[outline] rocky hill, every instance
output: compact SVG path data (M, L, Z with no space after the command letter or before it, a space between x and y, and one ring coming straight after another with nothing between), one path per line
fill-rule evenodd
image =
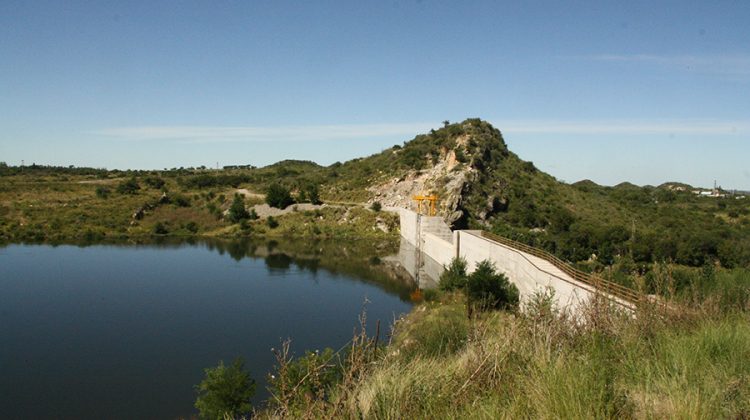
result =
M325 197L372 202L377 201L386 206L415 207L412 195L433 193L439 197L439 214L456 228L483 228L547 249L571 261L606 265L623 258L635 264L669 260L691 265L701 265L711 261L720 261L724 266L750 265L750 211L744 201L725 199L708 201L693 196L688 188L674 189L671 183L659 187L639 186L626 182L613 187L600 186L589 180L566 184L539 170L530 162L523 160L509 150L500 131L488 123L478 119L469 119L459 123L449 124L371 156L333 165L317 173Z

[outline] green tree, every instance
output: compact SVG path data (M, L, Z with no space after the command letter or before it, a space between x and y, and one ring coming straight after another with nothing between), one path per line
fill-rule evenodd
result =
M205 378L196 388L198 396L194 405L199 411L201 419L223 419L227 416L234 418L249 416L252 410L251 398L255 393L256 384L244 367L243 361L239 358L227 367L222 360L217 367L205 369Z
M237 223L243 220L248 218L250 216L245 207L244 201L244 197L239 194L235 194L233 201L229 209L228 214L229 220L233 223Z
M513 309L518 305L519 299L519 292L516 286L510 283L505 275L497 272L493 263L488 260L485 260L478 263L474 272L469 275L467 283L468 301L469 305L487 309Z
M468 278L467 273L467 267L468 265L465 259L460 257L457 257L452 259L449 265L440 276L439 282L439 286L441 290L449 291L458 289L461 290L466 286Z
M307 198L310 202L311 203L316 205L321 204L318 187L316 184L308 184L305 189L306 194Z
M294 202L288 189L277 183L272 183L268 188L266 194L266 202L269 206L278 208L283 209Z

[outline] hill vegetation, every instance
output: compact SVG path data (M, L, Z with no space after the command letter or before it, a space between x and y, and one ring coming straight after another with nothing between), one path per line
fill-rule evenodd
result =
M692 187L677 183L641 187L625 182L611 188L586 180L566 185L508 150L500 131L480 119L467 119L421 135L373 155L323 167L313 162L288 160L261 168L238 166L218 171L202 168L177 168L161 171L111 171L89 168L31 166L23 167L0 166L0 237L6 240L49 239L88 235L94 237L150 234L158 221L168 227L169 234L248 234L237 226L239 219L226 216L237 189L253 192L244 200L248 208L263 202L265 192L272 192L265 200L277 208L299 203L368 206L374 204L412 206L410 195L425 192L439 195L439 212L456 227L482 228L549 251L590 271L601 271L612 266L609 276L624 283L632 272L647 273L654 263L673 262L694 268L716 263L724 267L750 267L750 199L700 197L691 193ZM265 220L249 221L258 233ZM398 191L400 202L387 195L389 191ZM364 232L379 223L372 217L373 225L358 230Z

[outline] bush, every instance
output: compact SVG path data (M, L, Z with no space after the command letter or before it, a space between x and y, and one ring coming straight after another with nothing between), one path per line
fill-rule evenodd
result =
M205 369L205 378L196 388L198 396L194 405L199 411L201 418L210 419L236 418L248 416L252 411L251 399L255 392L255 382L244 369L244 364L241 359L237 359L229 366L225 366L222 360L217 367Z
M269 380L271 393L289 406L302 408L312 395L324 399L342 377L343 360L330 348L326 348L321 352L306 351L305 355L282 364L276 367L276 375L270 375Z
M104 199L108 198L110 194L110 192L109 188L105 187L97 187L96 189L96 193L97 197Z
M467 264L466 260L460 257L456 257L451 262L449 266L445 268L442 274L440 275L439 284L440 289L446 291L451 291L457 289L464 289L467 283L468 278L467 273Z
M428 302L432 302L437 301L440 297L440 292L436 289L424 289L423 292L423 297L424 301Z
M122 181L117 187L117 192L121 194L136 194L139 189L141 188L137 181L135 177L133 177L126 181Z
M165 181L161 178L157 176L149 176L144 179L144 182L150 187L155 189L159 189L163 187L165 185Z
M318 205L322 203L320 199L318 188L319 187L315 184L308 184L305 190L307 197L311 204Z
M269 206L278 208L283 209L294 202L292 198L288 189L279 184L275 183L269 186L266 195L266 202Z
M199 228L196 222L191 221L185 225L185 229L192 233L197 233L199 229Z
M468 276L467 288L469 305L487 309L513 309L517 307L519 300L519 292L516 286L510 283L505 275L496 272L495 265L488 260L485 260L478 263L474 272Z
M185 196L181 195L176 195L174 199L174 204L179 207L189 207L191 206L191 202L189 198Z
M378 201L374 201L371 206L371 210L377 212L381 211L382 207L381 203Z
M165 235L169 233L168 230L165 225L161 222L157 222L153 229L153 233L159 235Z
M247 211L245 207L244 201L244 197L239 194L235 194L233 201L230 207L228 212L228 216L229 220L233 223L237 223L241 221L250 217L250 215Z
M278 227L279 225L278 221L274 218L271 216L270 215L267 219L267 226L272 229L274 229Z

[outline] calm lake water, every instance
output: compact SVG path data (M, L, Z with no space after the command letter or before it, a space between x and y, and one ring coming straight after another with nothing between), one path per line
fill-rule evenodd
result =
M205 242L192 244L61 246L37 245L9 245L0 249L0 418L179 418L194 415L194 386L203 378L203 369L242 356L258 385L256 404L267 397L265 377L275 363L270 349L290 337L295 355L307 349L339 348L350 339L366 299L368 328L374 332L375 320L381 320L384 334L395 317L410 310L409 292L414 286L385 269L374 249L347 243L275 244Z

